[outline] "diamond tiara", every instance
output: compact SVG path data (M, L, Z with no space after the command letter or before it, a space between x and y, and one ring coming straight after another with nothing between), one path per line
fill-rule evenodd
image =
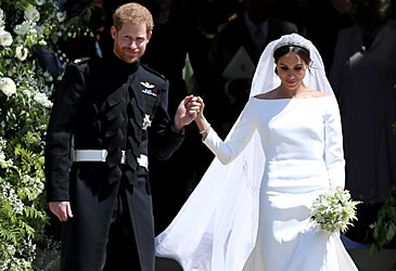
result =
M285 35L281 37L276 45L275 44L274 51L275 51L279 48L285 46L296 46L304 48L310 51L312 44L310 41L299 35L295 33L290 34L286 35Z

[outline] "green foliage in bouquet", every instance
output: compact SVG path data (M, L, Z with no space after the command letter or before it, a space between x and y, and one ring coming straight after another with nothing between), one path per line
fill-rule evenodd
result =
M372 234L374 242L370 247L370 253L373 254L381 250L382 248L393 245L396 245L396 188L394 187L391 191L389 198L387 199L379 210L377 214L376 222L369 226L372 230Z
M60 37L74 36L80 32L84 32L86 28L79 28L82 19L67 21L65 12L61 11L55 0L0 0L0 270L33 270L32 263L36 256L36 241L40 238L48 219L45 210L45 199L43 195L44 183L44 175L43 170L44 162L43 153L45 132L52 103L48 97L54 89L54 80L49 72L40 67L34 53L37 48L44 47L50 50Z
M345 190L332 190L325 193L319 195L314 201L312 207L312 211L311 220L315 222L319 226L321 230L332 233L335 232L340 232L345 233L349 226L353 225L353 221L357 219L356 212L356 206L361 202L352 200L349 191Z

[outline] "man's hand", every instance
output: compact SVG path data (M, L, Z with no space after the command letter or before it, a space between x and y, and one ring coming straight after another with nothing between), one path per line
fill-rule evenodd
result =
M193 121L194 121L201 109L202 104L198 101L198 97L194 97L193 95L188 95L190 96L185 97L180 103L175 115L174 121L175 129L179 132L184 126L189 124Z
M53 214L55 214L60 221L64 222L73 217L70 202L66 201L54 201L48 203L49 207L49 208Z

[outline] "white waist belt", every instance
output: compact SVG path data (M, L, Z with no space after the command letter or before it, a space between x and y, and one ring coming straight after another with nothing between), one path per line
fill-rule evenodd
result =
M76 162L106 162L107 154L108 156L108 151L103 149L104 150L93 150L86 149L82 150L74 150L73 155L73 161ZM141 154L140 155L137 159L139 166L143 167L147 169L148 169L148 159L147 155ZM123 149L121 152L121 157L120 164L126 164L126 157L125 152Z

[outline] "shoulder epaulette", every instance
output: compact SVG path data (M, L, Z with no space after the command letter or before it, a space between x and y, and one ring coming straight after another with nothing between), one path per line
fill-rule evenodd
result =
M165 76L157 71L151 68L144 64L141 64L142 67L149 72L163 79L165 79Z

